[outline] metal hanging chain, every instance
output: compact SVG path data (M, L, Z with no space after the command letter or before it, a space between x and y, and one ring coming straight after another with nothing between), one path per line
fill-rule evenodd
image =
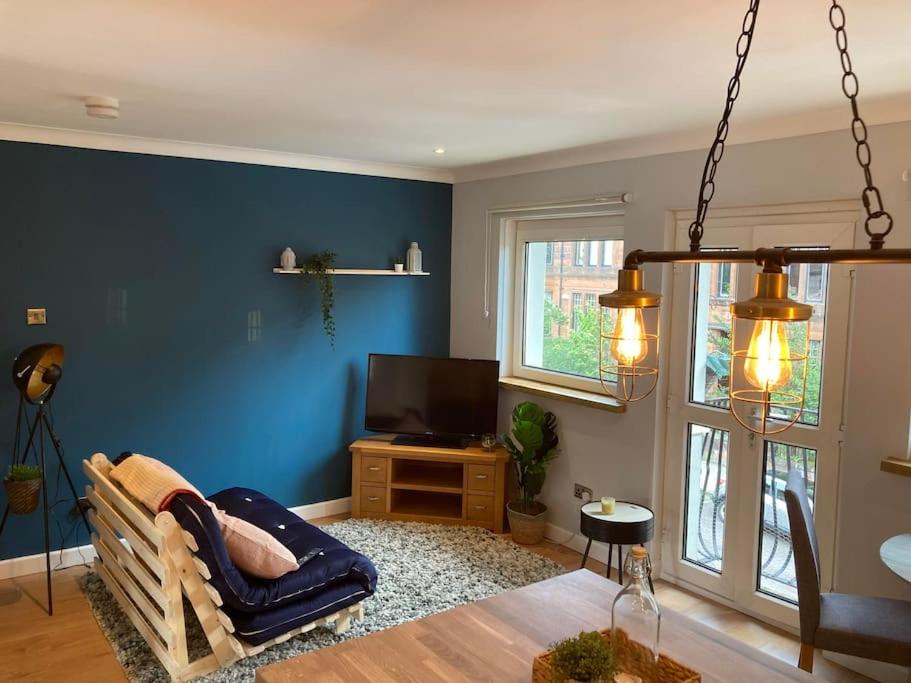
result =
M835 41L839 52L843 74L841 83L843 92L850 102L853 116L851 127L852 134L856 144L856 154L857 160L863 171L866 184L861 196L867 215L865 222L865 230L870 239L870 249L879 249L883 247L886 236L891 232L893 224L892 216L884 208L880 192L873 181L871 169L871 150L867 140L867 127L859 113L857 98L859 91L858 79L852 68L851 58L848 52L848 42L845 26L846 20L844 10L837 0L833 0L829 12L829 22L835 33ZM885 228L880 232L873 232L871 222L885 220Z
M751 45L759 7L759 0L752 0L743 20L742 30L736 45L737 60L734 73L727 87L725 105L721 119L717 127L715 138L707 156L701 181L695 219L689 227L690 251L698 251L704 230L703 225L709 205L715 192L714 178L725 149L725 143L729 130L729 119L740 90L740 77L745 66Z

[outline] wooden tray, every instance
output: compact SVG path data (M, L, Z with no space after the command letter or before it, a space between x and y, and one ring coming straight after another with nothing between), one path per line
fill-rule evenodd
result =
M650 649L629 638L626 633L620 630L613 645L615 654L620 672L640 677L644 683L700 683L701 675L661 653L657 664L653 661ZM536 656L533 662L532 683L563 683L563 680L556 679L550 663L551 651ZM600 632L605 641L611 644L611 630L607 629Z

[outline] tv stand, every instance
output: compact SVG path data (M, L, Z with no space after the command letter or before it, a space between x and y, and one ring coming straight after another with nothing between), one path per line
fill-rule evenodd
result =
M360 439L351 445L352 461L352 516L394 520L480 526L501 534L505 527L506 468L509 459L508 453L500 445L489 452L475 443L455 448L437 444L404 445L390 435Z
M451 448L464 449L470 444L470 440L466 438L456 437L448 437L428 435L412 435L400 434L393 437L391 441L393 445L424 447Z

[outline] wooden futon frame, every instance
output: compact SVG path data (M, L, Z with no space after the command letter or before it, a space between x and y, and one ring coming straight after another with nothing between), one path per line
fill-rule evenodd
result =
M194 554L198 549L194 537L182 529L169 511L154 516L107 477L112 465L103 454L96 454L91 462L84 459L83 468L92 483L85 490L93 509L89 513L89 520L94 529L91 540L97 554L95 569L122 609L159 659L173 681L185 681L206 674L319 626L331 626L339 634L349 630L352 620L363 621L363 605L359 603L294 629L263 644L251 646L235 636L231 620L221 608L223 599L209 581L211 575L205 563ZM213 652L191 662L188 655L183 596L190 602Z

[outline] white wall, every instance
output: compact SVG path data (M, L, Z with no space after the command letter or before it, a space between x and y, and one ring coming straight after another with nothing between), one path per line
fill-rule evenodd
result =
M849 358L848 433L840 475L836 590L911 598L911 587L892 575L878 560L878 547L886 537L911 530L911 479L878 471L882 457L907 453L911 389L911 266L860 266L857 275L852 349ZM626 248L664 249L666 211L694 206L705 152L697 151L617 161L458 184L454 187L452 249L451 353L455 356L496 357L496 296L491 296L492 318L483 318L483 295L486 213L489 208L623 192L634 192L635 200L626 207L625 234ZM654 506L662 486L664 425L657 395L617 415L560 401L538 400L557 415L561 424L562 453L549 472L542 498L551 508L551 522L568 529L578 529L578 500L572 496L573 481L594 487L596 495L608 494ZM849 131L728 147L719 172L715 206L739 206L858 198L862 181ZM911 188L901 180L901 172L911 166L911 122L870 128L874 175L896 224L886 246L911 248ZM504 390L500 403L501 428L505 428L513 405L527 396ZM646 279L649 290L661 287L661 267L646 266ZM491 258L491 282L498 282L496 258Z

